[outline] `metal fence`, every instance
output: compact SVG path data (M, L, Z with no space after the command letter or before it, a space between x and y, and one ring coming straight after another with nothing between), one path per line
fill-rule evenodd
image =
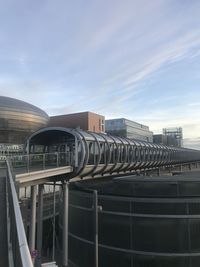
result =
M0 158L0 168L6 168L6 159L8 158L12 164L13 169L15 169L17 173L19 169L22 172L29 172L34 171L43 170L51 168L55 168L64 166L68 166L73 164L73 160L72 153L68 152L54 152L56 153L35 154L20 155L6 156Z
M31 257L28 246L25 232L21 213L18 199L11 168L9 160L6 160L7 168L6 192L7 216L7 229L8 245L9 263L9 267L34 267L32 262Z

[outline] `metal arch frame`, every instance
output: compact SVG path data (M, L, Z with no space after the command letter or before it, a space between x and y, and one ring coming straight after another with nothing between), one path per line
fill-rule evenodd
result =
M157 144L153 144L154 148L153 151L153 155L152 159L153 165L152 164L153 167L156 166L157 155L157 151L158 147Z
M76 175L81 177L82 178L86 175L80 175L82 174L84 170L87 165L89 158L89 150L88 143L84 135L81 131L76 130L80 135L81 136L84 143L85 149L85 155L84 162L82 168L80 168L79 173L78 171Z
M166 159L166 152L167 148L164 144L163 148L162 161L162 165L166 165L167 160Z
M143 160L142 155L143 157L143 150L142 143L143 145L142 141L138 140L136 140L138 144L137 146L138 148L139 153L138 154L139 158L138 156L138 164L137 169L141 169L142 168L144 163Z
M152 147L152 145L150 143L144 142L145 146L145 161L146 161L145 168L147 168L151 167L151 163L150 159L151 153L150 154ZM146 151L147 153L148 159L146 160Z
M177 148L174 147L174 159L173 163L176 163L174 164L178 163L178 157L177 159L178 154L177 156L178 152Z
M141 141L140 140L136 140L138 144L137 146L139 150L138 157L139 155L138 161L138 165L139 163L138 167L140 170L143 166L143 146L141 145L143 145Z
M139 169L140 163L140 158L141 156L139 146L138 140L134 140L135 147L134 152L135 163L134 164L132 169Z
M126 164L126 160L127 154L126 145L124 141L125 141L125 139L117 136L117 137L122 143L122 147L120 147L120 148L121 162L119 159L118 164L121 164L121 166L119 166L119 168L115 171L120 172L124 170L124 165ZM125 151L125 155L122 154L124 154L123 151ZM121 149L123 147L124 150Z
M170 164L174 163L173 162L174 156L174 148L172 146L170 149Z
M128 142L127 149L128 147L127 152L127 157L128 159L127 164L128 164L125 169L125 171L126 171L130 170L133 159L133 150L134 152L133 148L134 144L132 144L132 140L128 138L126 138L124 139ZM130 150L132 151L131 160L130 159Z
M150 159L150 163L149 167L154 167L155 164L154 157L156 153L155 154L156 147L154 143L151 144L151 150L150 157L149 161Z
M139 141L145 146L142 147L143 153L143 166L141 167L146 168L148 168L150 164L149 157L147 161L146 160L146 151L150 152L149 151L150 144L144 141ZM147 154L149 154L148 152Z
M162 147L163 149L162 145L158 144L157 145L157 149L158 147L157 151L156 156L157 154L157 166L159 166L157 167L162 166L162 152L161 154L162 150Z
M84 155L81 159L81 163L79 167L76 172L76 175L79 175L81 173L82 169L84 169L87 163L89 155L87 144L85 138L80 132L81 131L79 131L75 129L74 128L72 132L79 135L76 136L79 136L79 140L83 149L83 151L82 155ZM77 151L77 148L76 149Z
M86 147L84 143L84 139L80 132L74 129L67 128L61 127L46 127L48 128L44 128L37 131L31 135L30 136L27 140L26 145L27 153L30 154L30 150L29 152L30 146L30 142L36 135L41 134L48 131L59 131L68 133L72 135L79 140L82 148L81 151L82 151L81 160L79 163L79 167L75 171L75 175L79 175L78 174L81 170L86 164L85 160L87 153Z
M98 148L98 158L96 163L95 161L94 167L86 173L84 173L84 176L89 176L87 175L93 174L93 173L97 168L99 164L101 157L100 144L97 138L94 133L88 131L87 133L91 135L94 139L94 143L96 143ZM89 154L90 152L88 146L88 142L85 140L87 144L88 152L88 160L89 158ZM81 176L81 172L79 175Z
M150 163L151 161L151 167L155 167L157 164L158 160L157 153L157 149L159 148L157 144L156 145L155 143L151 145L153 146L152 153L152 157Z
M117 153L117 158L115 154L112 156L114 156L113 160L114 162L112 163L113 165L109 171L110 175L111 174L115 171L116 171L115 169L118 163L119 159L119 151L118 147L119 148L118 144L115 139L116 137L109 135L108 135L113 141L113 145L117 146L116 147ZM110 155L112 152L113 151L110 151ZM115 151L115 150L116 149L112 150ZM110 147L109 148L110 150Z
M133 142L132 147L133 151L131 159L131 165L129 169L130 171L135 169L136 165L137 165L136 156L136 148L138 151L137 145L135 140L131 140L132 144Z
M168 165L170 161L170 147L167 147L167 164L165 165Z
M111 158L111 153L109 144L108 140L104 134L100 133L97 134L102 137L105 141L105 146L106 144L109 152L109 156L107 159L107 156L104 164L104 165L101 170L98 170L98 171L93 174L96 175L100 173L102 174L107 173L103 171L105 171L107 167L110 162ZM106 156L106 152L105 150L105 154ZM110 139L112 140L111 137ZM114 143L113 141L112 144Z
M136 152L137 146L134 140L131 140L132 144L132 153L131 160L131 164L129 169L130 171L133 170L136 165L136 159L135 161L136 156Z

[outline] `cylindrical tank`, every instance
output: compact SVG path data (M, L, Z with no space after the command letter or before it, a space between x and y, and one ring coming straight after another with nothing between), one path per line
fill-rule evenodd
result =
M92 189L98 190L98 204L101 208L98 215L99 228L98 232L99 236L99 267L195 267L200 266L200 174L192 175L187 176L163 177L139 177L133 176L128 178L124 177L115 179L110 182L100 183L87 182L71 185L69 199L70 203L69 216L69 256L72 266L83 267L94 266L94 223L93 198Z

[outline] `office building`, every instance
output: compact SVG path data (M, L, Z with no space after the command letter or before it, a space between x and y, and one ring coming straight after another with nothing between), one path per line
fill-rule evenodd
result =
M150 131L148 126L143 125L139 123L123 118L118 118L120 119L110 119L105 121L105 129L106 133L113 135L130 138L131 139L135 139L143 141L153 142L153 132Z
M172 146L177 147L177 141L175 137L161 134L154 134L153 137L153 143L164 145L168 146Z
M182 147L183 136L182 132L182 128L180 127L178 128L164 128L163 130L163 134L154 134L153 137L153 141L154 143L169 146L178 147Z

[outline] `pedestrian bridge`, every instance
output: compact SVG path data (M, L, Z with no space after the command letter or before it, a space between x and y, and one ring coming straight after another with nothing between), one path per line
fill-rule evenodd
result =
M122 176L132 174L137 171L142 171L177 165L188 164L197 164L200 160L200 151L181 148L175 148L124 138L115 137L102 134L91 133L82 131L56 127L43 129L33 134L28 140L26 146L27 150L25 155L13 155L0 161L0 167L7 170L7 174L2 178L0 188L1 198L0 207L3 212L0 218L0 240L2 240L0 250L0 266L19 267L33 267L33 265L30 253L34 254L37 248L37 267L41 266L43 205L43 200L44 184L49 183L54 184L54 189L57 181L62 188L63 196L63 204L62 215L63 219L62 246L63 250L62 257L63 266L68 266L68 184L70 180L75 179L109 177L118 175ZM30 187L30 196L31 202L29 232L29 241L27 242L21 213L19 205L18 189ZM36 231L36 206L37 208L37 234Z

